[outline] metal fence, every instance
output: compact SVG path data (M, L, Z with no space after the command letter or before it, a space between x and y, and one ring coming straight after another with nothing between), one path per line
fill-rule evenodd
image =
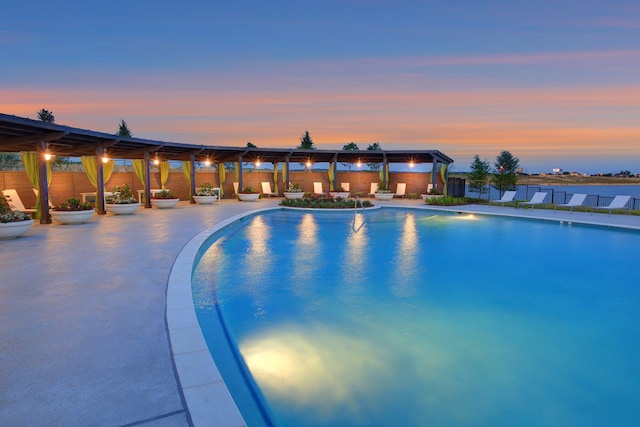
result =
M575 193L553 188L549 188L537 185L518 185L516 189L516 199L521 200L530 200L535 192L544 192L548 193L544 203L561 204L567 203ZM471 191L465 185L466 191L465 196L488 200L496 200L500 199L501 195L500 191L494 187L490 183L486 185L479 191ZM593 207L606 206L613 200L615 196L588 194L585 201L585 206ZM635 197L631 197L630 202L629 201L631 210L640 210L640 198Z

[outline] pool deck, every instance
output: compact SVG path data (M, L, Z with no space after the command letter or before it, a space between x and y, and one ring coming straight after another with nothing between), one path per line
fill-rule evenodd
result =
M35 225L24 237L0 242L0 340L2 347L0 358L0 425L15 426L48 425L81 426L119 426L242 425L243 421L230 411L211 412L212 401L227 403L229 398L219 380L210 390L207 377L216 375L215 368L199 365L200 353L189 348L189 325L181 324L183 318L174 314L188 311L188 296L174 285L192 268L189 259L210 231L250 211L266 208L276 208L281 199L265 199L252 203L227 200L209 206L191 205L185 202L173 209L141 209L133 216L96 215L89 223L78 225ZM416 207L482 214L491 214L640 229L640 217L633 216L473 205L444 208L427 206L417 200L396 200L391 202L373 202L379 206ZM198 392L216 390L209 397Z

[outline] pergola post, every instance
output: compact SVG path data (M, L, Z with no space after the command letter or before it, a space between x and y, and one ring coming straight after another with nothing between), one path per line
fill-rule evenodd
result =
M190 191L191 195L190 200L190 204L194 204L196 203L193 197L196 193L195 171L195 154L191 153L190 156L190 160L191 168L190 172L191 178L191 189Z
M150 178L151 180L150 165L150 154L147 150L144 154L145 181L146 182L145 191L145 208L150 208L152 207L151 203Z
M106 214L105 206L104 185L104 172L103 163L102 159L103 151L101 147L96 147L96 153L95 158L97 175L96 178L97 187L96 190L96 212L98 215L102 215Z
M286 166L285 181L285 187L284 191L289 191L290 177L290 157L288 154L285 159Z
M244 189L243 182L243 168L242 155L238 156L238 191L242 191Z
M434 157L432 165L431 180L432 187L434 191L437 191L437 168L438 160Z
M45 158L45 154L47 150L46 141L42 140L39 144L37 157L38 179L40 201L40 209L41 213L40 224L48 224L52 223L49 211L49 202L47 167L47 161Z

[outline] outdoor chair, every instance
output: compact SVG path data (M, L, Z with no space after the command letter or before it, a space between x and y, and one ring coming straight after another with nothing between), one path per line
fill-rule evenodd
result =
M394 195L394 197L399 197L404 198L406 195L406 183L398 183L397 185L396 192Z
M313 183L314 187L314 194L317 195L324 195L323 187L322 182L315 182Z
M236 199L239 191L239 182L233 182L234 193L233 197Z
M558 206L559 207L568 207L571 214L573 207L583 206L587 196L586 194L582 194L578 193L579 194L574 194L571 198L568 203L554 205L554 210L556 210Z
M535 209L535 205L542 204L544 204L544 199L546 198L547 194L546 192L535 192L532 197L529 201L518 202L517 207L519 208L521 205L530 206Z
M27 213L34 213L38 210L34 209L29 209L25 207L16 190L14 189L7 189L2 191L3 195L7 198L10 208L14 211L19 211Z
M341 184L340 182L340 187L346 192L350 192L350 183L348 182L342 182Z
M497 200L493 200L488 203L501 203L502 207L504 207L504 204L509 202L513 202L515 198L516 192L517 191L505 191L501 199Z
M272 192L270 183L268 182L261 182L262 188L262 192L263 196L278 196L277 194Z
M370 190L369 194L368 195L369 197L374 196L376 195L374 194L378 191L379 185L377 182L373 182L375 183L371 183Z
M616 195L609 205L605 206L598 206L592 209L597 209L608 210L609 216L613 210L620 209L626 209L630 216L631 207L629 203L631 196L623 195Z

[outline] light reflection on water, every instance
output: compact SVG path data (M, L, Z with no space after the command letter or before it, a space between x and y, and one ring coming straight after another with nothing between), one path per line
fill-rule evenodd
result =
M195 297L202 310L207 310L208 292L218 292L225 316L246 362L282 426L360 426L627 425L636 425L640 418L640 315L639 273L629 256L640 241L639 234L581 227L469 216L434 216L419 212L367 213L363 229L353 234L351 215L317 215L282 212L257 217L222 243L212 246L215 257L204 256L195 275L209 275L215 284L199 285L203 295ZM252 272L241 273L237 258L242 258Z

